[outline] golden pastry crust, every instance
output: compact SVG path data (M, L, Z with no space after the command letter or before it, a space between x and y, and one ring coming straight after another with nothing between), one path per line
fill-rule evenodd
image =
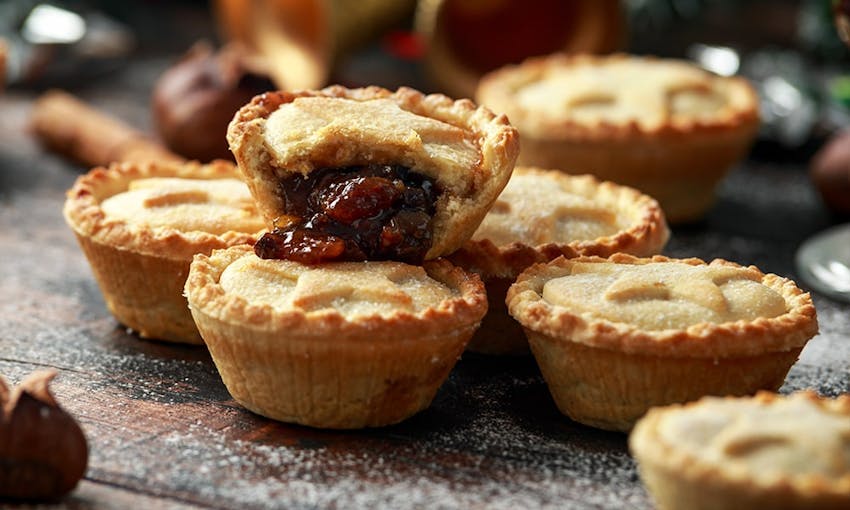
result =
M583 255L607 256L619 252L642 256L660 253L669 237L669 231L658 201L631 188L600 181L591 175L573 176L557 170L547 170L530 167L516 167L505 189L471 240L449 257L455 264L479 274L486 285L490 306L482 326L470 342L468 350L492 354L528 354L528 344L520 326L508 315L505 300L507 289L524 269L536 263L547 262L561 256L571 258ZM583 229L570 227L571 217L579 224L589 218L600 224Z
M850 451L847 440L850 429L850 397L845 395L834 399L822 398L810 391L784 396L762 391L752 398L706 398L687 404L652 409L638 422L629 439L630 448L639 463L641 476L660 508L781 508L794 509L813 508L836 509L850 507ZM686 436L698 436L699 444Z
M559 409L574 420L596 427L627 431L650 407L692 400L705 395L748 395L762 389L777 390L807 341L817 333L817 318L811 298L790 280L718 259L709 264L698 259L640 258L618 253L606 259L595 257L562 258L527 269L507 292L508 312L522 324L533 352Z
M242 209L245 216L254 217L256 232L224 231L218 234L200 231L184 231L163 226L152 228L112 216L105 211L102 205L105 201L128 190L132 183L149 179L232 180L240 177L233 164L220 161L207 165L193 164L116 163L108 168L96 168L79 178L68 192L63 212L91 266L110 312L122 323L135 330L143 337L186 343L202 343L188 310L182 291L193 255L238 244L253 243L262 228L262 222L252 204L247 199ZM183 197L166 193L161 197L150 196L151 200L198 200L204 197L194 195ZM239 221L242 227L251 222Z
M720 323L700 322L683 329L667 329L652 331L622 322L614 322L582 313L576 314L565 308L548 303L541 295L543 285L551 279L570 274L570 269L577 264L607 262L639 265L673 262L695 267L707 265L700 259L673 259L658 255L650 258L639 258L625 254L615 254L607 259L596 257L582 257L571 259L558 259L549 264L533 266L523 273L508 293L507 299L512 315L528 328L567 341L579 343L593 347L665 357L724 357L756 355L768 351L785 351L803 346L817 331L816 312L810 296L797 287L793 281L771 274L763 274L754 266L745 269L758 273L761 284L778 293L786 303L786 312L775 317ZM744 268L732 262L716 259L707 267Z
M751 125L758 122L758 97L747 81L741 78L716 76L684 61L618 54L605 56L556 54L551 56L531 58L516 66L508 66L487 75L479 85L477 97L482 103L506 114L522 133L541 138L565 137L586 141L641 136L686 136L695 131L706 129L719 131L740 129L742 124ZM638 84L609 81L595 74L610 69L611 78L633 78L654 79L641 94L636 93L629 110L615 117L602 116L592 121L572 116L569 106L580 106L593 100L601 102L609 96L621 98ZM524 88L563 77L566 82L583 86L559 91L568 102L564 106L563 115L539 115L541 107L517 101L517 94ZM659 109L667 99L662 96L680 91L714 92L723 96L723 102L711 108L707 115L674 115L670 109ZM575 74L580 70L588 70L594 74L585 81ZM657 77L646 76L656 70ZM550 109L557 110L559 105L550 105ZM648 120L647 115L658 116Z
M670 222L676 223L699 219L713 202L714 187L732 165L746 154L759 125L758 97L745 79L716 76L685 62L619 54L610 56L562 55L535 58L493 72L483 78L476 93L476 101L508 116L524 138L517 164L566 169L594 174L603 179L638 188L659 200Z
M640 256L659 254L669 238L670 232L658 202L634 189L609 182L603 182L590 175L569 175L557 170L546 170L533 167L516 167L512 176L513 181L528 181L537 187L537 192L520 188L513 192L511 181L470 241L449 257L456 263L479 274L484 278L516 278L520 272L535 263L547 262L562 255L568 258L584 255L608 256L620 252ZM569 224L571 215L585 215L603 212L607 217L603 221L610 223L607 233L592 238L568 237L568 233L552 227L549 223L560 221ZM518 224L526 231L522 235L528 239L497 244L487 237L488 231L494 231L504 238L521 236L510 228L512 224ZM564 210L558 211L556 202L571 194L584 202L579 204L564 204ZM488 225L488 218L498 216L504 219L505 225ZM540 199L547 194L552 194L552 203L541 204ZM534 211L536 207L538 214L526 214L524 210ZM553 190L558 190L563 195L555 195Z
M233 231L227 231L217 235L198 230L187 231L165 228L150 229L140 228L131 228L127 221L117 221L108 217L101 206L103 201L119 193L126 192L131 181L151 178L216 179L237 179L241 176L232 164L224 161L215 161L206 165L194 162L182 164L176 163L115 163L108 168L98 167L77 179L73 187L67 192L64 213L66 220L76 233L98 243L129 251L174 259L190 259L196 253L205 253L237 244L252 243L262 228L250 233ZM256 211L246 203L246 212L256 215Z
M289 309L280 309L267 304L256 304L226 291L219 283L220 274L238 259L245 257L256 259L250 246L236 246L226 251L216 251L212 257L197 256L193 262L192 277L187 280L186 291L194 297L192 306L210 315L227 317L235 323L248 326L268 328L293 334L333 341L396 340L410 335L437 336L455 327L455 324L474 323L480 318L484 296L478 278L445 261L432 261L423 266L430 277L449 286L459 294L451 299L445 299L416 313L403 310L387 315L382 314L348 317L335 308L306 309L294 303ZM336 263L332 265L306 266L285 260L267 260L263 262L271 266L283 264L300 266L300 273L323 271L335 265L344 271L370 271L370 266L392 265L407 266L396 262ZM342 326L346 331L337 331Z
M443 260L425 262L424 269L395 262L336 263L309 267L291 261L258 259L247 245L195 257L185 290L193 315L223 379L234 398L250 410L278 420L328 428L353 428L388 425L405 419L428 406L438 388L455 363L486 310L486 296L479 278ZM338 309L346 300L355 299L359 288L380 286L355 282L336 294L320 281L333 282L338 272L384 274L398 273L399 281L409 278L427 279L451 291L451 297L437 299L434 303L411 311L398 304L398 311L345 312ZM222 281L228 267L245 260L274 280L293 277L305 288L304 275L318 275L318 284L287 303L250 302L238 292L227 291ZM322 306L305 305L320 298ZM390 296L369 299L394 300Z
M264 216L271 222L288 223L284 202L278 188L279 179L294 173L306 175L313 170L371 164L397 164L434 179L441 189L432 225L433 243L424 258L430 259L455 251L470 237L508 180L518 151L518 135L504 115L497 115L466 100L454 100L439 94L426 95L405 86L394 92L377 87L355 89L333 86L319 91L271 92L260 96L238 111L228 130L228 141ZM285 119L293 118L292 122L275 121L274 116L287 107Z

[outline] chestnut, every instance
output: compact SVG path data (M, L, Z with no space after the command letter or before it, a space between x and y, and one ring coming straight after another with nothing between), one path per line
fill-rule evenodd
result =
M842 215L850 215L850 129L834 134L814 156L810 164L810 177L821 195L825 204L832 212Z
M19 386L11 391L0 377L0 499L35 500L51 500L62 496L73 490L86 471L88 457L88 446L85 436L76 421L58 405L47 387L56 374L56 371L37 371L23 380Z
M232 159L225 137L227 126L237 110L250 101L253 96L275 88L265 72L261 62L240 45L232 43L215 52L209 43L201 42L195 44L180 60L161 75L154 86L152 104L155 127L166 146L174 152L187 158L206 162L216 159Z

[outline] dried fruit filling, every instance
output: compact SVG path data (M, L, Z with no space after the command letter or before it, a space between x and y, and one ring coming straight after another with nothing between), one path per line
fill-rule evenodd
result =
M372 165L321 169L310 173L306 178L300 175L289 176L280 182L280 191L284 198L286 214L299 219L284 227L276 228L262 237L255 245L255 253L261 258L289 259L308 264L315 264L328 261L395 260L420 264L432 243L431 225L438 193L432 180L402 165Z

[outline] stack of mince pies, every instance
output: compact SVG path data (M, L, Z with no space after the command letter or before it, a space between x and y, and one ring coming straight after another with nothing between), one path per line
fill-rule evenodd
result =
M272 228L251 248L246 245L195 257L185 288L192 314L231 395L251 411L279 420L329 428L352 428L387 425L401 421L428 406L486 312L487 302L481 278L439 258L458 249L472 234L509 179L518 150L518 136L506 119L465 100L455 101L443 95L426 95L405 87L394 92L375 87L354 90L336 86L319 91L265 93L238 111L228 130L228 141L263 216Z
M67 196L66 215L92 265L109 308L119 320L145 337L180 342L204 341L231 395L248 409L277 420L327 428L354 428L394 424L427 407L455 364L488 309L482 279L441 257L459 249L472 235L510 178L518 150L518 135L505 118L470 102L403 88L393 92L377 87L350 89L337 86L317 91L271 92L258 96L238 111L228 130L228 140L239 167L223 163L178 166L125 164L94 170L80 179Z
M568 170L592 170L557 158L558 164L534 166L524 133L560 135L563 130L528 129L534 109L561 81L575 79L590 93L596 82L645 65L651 83L665 83L666 113L643 121L625 120L644 111L612 112L608 96L582 96L568 123L580 146L591 139L600 155L609 152L606 135L619 159L645 142L657 157L666 143L715 149L722 138L750 133L750 113L709 114L738 108L748 95L735 84L724 85L679 65L619 57L534 62L535 78L510 84L524 108L516 111L520 132L504 116L467 100L401 89L329 87L321 90L264 93L239 110L228 128L227 139L238 164L120 165L91 171L70 190L64 212L91 263L108 306L117 319L146 337L189 343L203 339L231 395L246 408L273 419L323 428L357 428L395 424L427 407L465 349L488 354L534 354L559 410L574 420L598 428L626 431L651 407L694 400L706 395L745 395L778 388L806 342L818 331L812 299L788 279L722 260L671 259L659 255L669 237L665 204L634 188L591 175L570 175ZM516 167L521 132L526 163ZM738 131L725 127L734 118L743 124ZM737 137L729 154L747 144ZM570 112L571 99L554 110Z

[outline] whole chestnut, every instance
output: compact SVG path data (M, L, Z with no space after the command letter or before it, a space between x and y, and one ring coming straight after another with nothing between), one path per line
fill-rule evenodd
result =
M56 371L38 371L23 380L19 386L11 391L0 377L0 499L37 500L51 500L65 495L74 488L85 473L88 457L88 448L85 436L76 421L58 405L47 387L56 374Z
M821 195L824 202L832 212L842 215L850 215L850 129L835 134L818 151L812 159L809 170L811 179Z
M250 101L253 96L275 88L262 67L262 63L237 44L229 44L216 53L208 43L201 42L196 44L175 64L164 72L156 82L153 92L153 114L156 128L160 136L169 149L189 159L195 159L206 162L216 159L232 159L225 137L227 126L237 110Z

